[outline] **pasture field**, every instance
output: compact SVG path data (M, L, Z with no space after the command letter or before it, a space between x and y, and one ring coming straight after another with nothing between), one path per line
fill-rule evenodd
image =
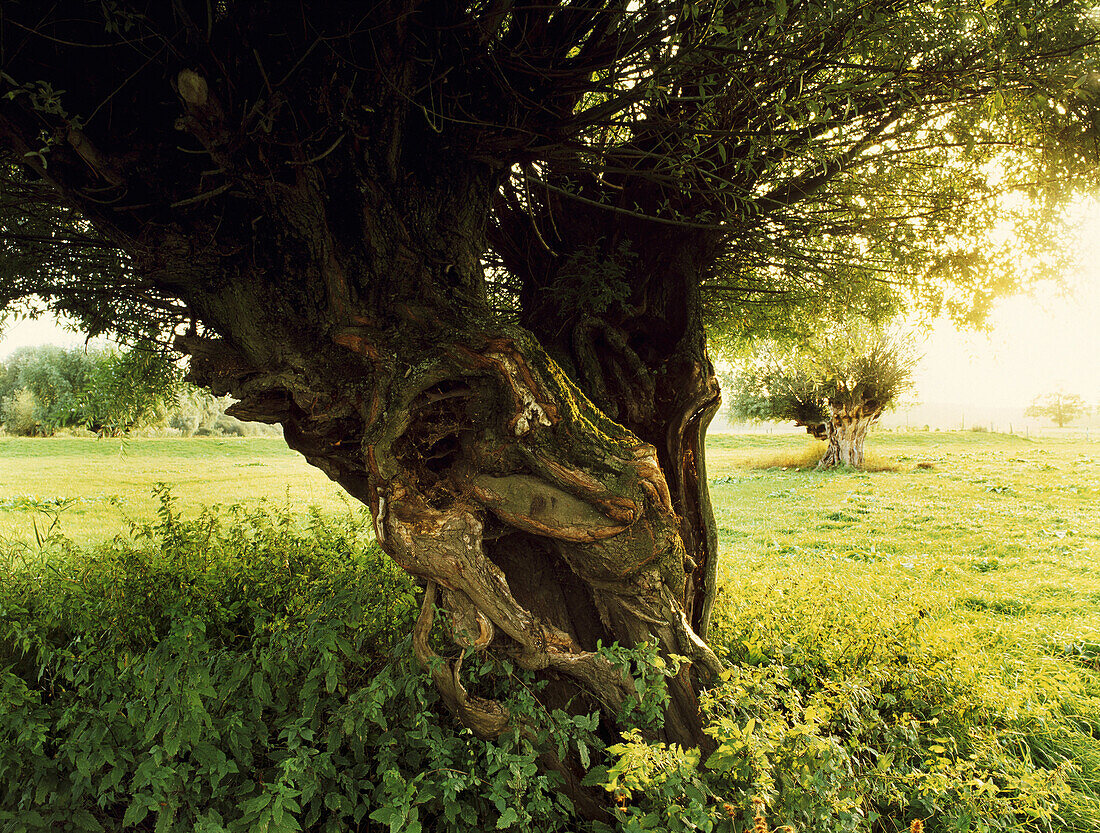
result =
M128 530L130 522L143 523L154 520L157 503L151 488L158 483L167 483L183 516L193 516L202 507L217 504L251 503L266 500L301 509L314 505L324 511L339 511L348 505L341 489L291 450L280 437L244 438L148 438L132 439L22 438L0 437L0 538L29 544L35 541L35 524L42 532L58 517L63 533L81 545L106 540Z
M1067 815L1052 819L1052 830L1096 829L1100 822L1100 618L1100 443L1065 439L1030 440L1014 436L961 432L871 435L867 444L871 471L813 471L812 464L824 446L792 436L713 436L707 452L721 550L719 595L711 640L737 662L762 665L808 661L839 676L863 677L876 666L885 673L908 655L947 690L963 691L954 707L975 738L983 725L1000 746L1056 772L1072 772L1072 791L1065 796ZM941 704L920 731L946 735L952 709ZM966 780L944 760L935 760L925 747L927 769L954 773L940 785ZM951 758L950 743L930 748Z
M789 437L718 436L711 445L713 496L721 544L723 576L737 588L732 597L770 599L804 593L807 601L835 594L849 604L889 604L906 597L927 615L934 607L951 609L958 619L1003 631L1008 623L1046 630L1051 639L1100 643L1100 443L1057 440L1032 441L1005 435L957 433L949 434L883 434L870 438L872 471L818 471L773 465L814 459L814 445Z
M841 587L869 574L879 586L919 587L926 605L954 592L965 609L1010 618L1043 616L1051 625L1076 623L1100 643L1093 612L1100 597L1100 442L1055 440L1033 441L1011 436L976 433L882 434L869 439L873 471L820 471L795 467L815 458L817 447L793 437L717 436L711 443L708 454L725 576L733 582L790 582L808 574L829 574Z
M950 619L953 638L1033 646L1036 641L1100 655L1100 442L964 432L936 433L873 433L868 443L870 471L814 471L822 445L798 434L718 434L708 440L708 463L720 543L721 610L727 618L752 617L756 633L766 632L771 617L816 617L854 624L860 617ZM30 548L51 527L81 545L107 540L156 518L155 483L168 484L181 517L195 517L203 506L268 503L297 512L311 506L338 514L350 504L339 488L276 438L90 440L0 438L0 540Z
M962 432L873 434L868 443L871 472L816 472L811 469L821 445L799 435L717 434L708 440L708 469L723 550L730 558L808 555L872 562L934 554L987 564L992 570L1051 562L1050 554L1090 560L1100 539L1100 441L1051 439L1031 440L1009 435ZM147 522L155 518L154 484L166 483L184 517L210 505L269 501L288 508L340 511L349 504L341 489L277 438L147 438L127 440L0 437L0 538L31 543L45 513L57 514L63 532L78 543L92 543L125 532L130 522Z
M483 746L445 726L418 671L381 663L388 646L409 630L417 603L413 584L368 543L369 521L277 438L103 441L0 438L0 621L11 639L0 644L0 670L9 663L5 697L22 706L0 712L0 830L45 829L74 809L110 829L156 815L158 829L191 829L195 818L220 830L223 816L244 830L271 816L271 830L297 830L330 813L394 824L394 806L415 822L416 802L435 817L470 814L472 829L508 828L514 820L500 806L543 807L521 829L571 829L533 778L521 798L511 774L534 764L534 750ZM719 590L709 643L733 664L705 700L718 748L701 774L689 752L666 750L633 734L611 748L607 790L628 790L633 829L742 830L752 825L753 800L764 795L775 823L790 822L797 831L900 833L919 817L929 832L1100 831L1100 442L972 433L878 434L870 437L871 471L814 471L819 445L799 435L715 435L707 443L720 545ZM36 788L49 796L37 827L3 811L3 796L26 803ZM186 766L162 750L194 749ZM60 683L49 699L37 690L44 678ZM512 754L512 768L476 767ZM216 504L237 507L200 518L200 508ZM134 524L153 524L132 542L125 539Z
M769 604L793 597L829 604L831 593L843 596L849 604L896 604L907 597L927 613L931 606L954 610L956 618L999 625L1027 622L1063 639L1100 643L1100 442L1054 439L1030 440L1014 436L967 432L873 434L868 444L871 471L813 471L821 444L799 435L713 435L708 442L708 463L722 555L720 575L732 603L753 599ZM277 438L87 440L83 439L0 438L0 539L29 546L52 526L80 545L106 540L156 518L155 483L168 485L182 517L194 517L204 505L267 502L293 510L343 511L350 504L340 489Z
M798 435L713 435L708 443L708 463L722 555L720 578L727 586L728 604L798 604L805 608L838 603L952 611L956 620L1003 630L1006 626L1040 628L1055 640L1100 643L1100 442L1048 439L1039 441L1001 434L937 433L873 434L868 445L872 471L813 471L820 444ZM343 511L350 504L339 488L276 438L91 440L0 438L0 539L29 547L52 526L80 545L106 540L156 518L155 483L167 483L182 517L194 517L204 505L267 502L293 510Z

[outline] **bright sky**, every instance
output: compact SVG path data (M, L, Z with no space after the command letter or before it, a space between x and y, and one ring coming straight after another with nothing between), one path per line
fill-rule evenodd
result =
M1059 388L1082 395L1092 405L1100 403L1100 202L1093 202L1084 213L1077 241L1080 267L1077 274L1066 276L1067 290L1061 293L1049 287L1030 296L1011 296L998 303L990 318L989 333L960 332L949 323L939 321L920 350L924 355L915 373L917 399L925 403L955 403L971 406L1024 408L1038 395Z
M1060 387L1083 396L1090 404L1100 404L1100 202L1094 202L1085 212L1079 238L1081 268L1076 275L1066 276L1071 295L1047 291L1030 297L1016 296L1002 300L992 314L989 333L959 333L949 322L939 322L919 351L924 354L915 374L917 399L924 404L953 403L969 407L1025 407L1037 395ZM54 320L45 316L36 321L11 322L0 335L0 361L19 346L50 343L74 346L83 344L84 337L58 327Z
M4 359L14 350L21 347L43 344L54 344L64 346L78 346L84 344L84 338L80 335L59 327L52 316L45 316L35 321L28 320L8 323L0 335L0 360Z

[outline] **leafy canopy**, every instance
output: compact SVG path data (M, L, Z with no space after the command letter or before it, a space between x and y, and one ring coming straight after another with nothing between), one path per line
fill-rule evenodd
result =
M66 2L49 6L13 0L0 21L4 57L0 132L8 157L0 199L0 304L42 296L55 308L76 314L88 331L148 332L191 320L219 318L196 295L214 273L238 280L256 263L272 273L309 246L305 227L321 216L336 216L334 242L380 222L362 203L363 194L386 193L393 210L422 218L417 191L469 173L504 184L497 210L496 255L514 275L549 258L573 258L602 239L602 275L615 275L631 219L696 235L712 324L731 331L783 329L792 307L807 315L857 306L867 315L889 316L904 302L965 317L979 316L991 297L1025 278L1007 245L991 246L986 233L1008 209L1000 195L1064 184L1095 164L1096 113L1095 34L1089 3L1048 0L895 2L734 2L456 3L308 4L208 3ZM298 220L285 214L289 194L317 187L322 197ZM1053 239L1030 209L1012 220L1036 244ZM557 282L563 302L575 306L593 296L567 280ZM1052 266L1057 241L1034 259L1037 270ZM181 100L190 96L206 109L186 115ZM362 298L386 288L356 285L351 283ZM194 275L168 261L194 259ZM266 261L261 238L282 254ZM616 293L598 292L598 304L614 304ZM444 259L449 241L429 244Z
M748 333L802 339L821 320L853 312L884 321L906 308L927 318L944 312L961 322L979 323L996 296L1058 273L1069 250L1059 232L1059 204L1094 175L1097 96L1095 34L1087 7L1030 3L769 3L716 7L683 60L638 82L640 102L588 134L588 144L572 156L514 168L497 207L495 250L506 269L519 276L514 292L525 302L538 302L538 294L522 290L549 273L540 290L552 293L568 263L597 242L603 259L629 271L622 240L632 238L635 255L655 234L668 235L697 265L712 334L733 343ZM664 267L660 254L638 260L638 272ZM608 287L606 270L592 269L590 280Z
M773 341L762 342L754 353L735 363L730 386L730 411L736 419L790 421L810 428L830 422L833 412L859 413L875 419L892 405L911 383L911 373L916 360L900 339L874 327L849 325L824 330L811 341L796 346Z

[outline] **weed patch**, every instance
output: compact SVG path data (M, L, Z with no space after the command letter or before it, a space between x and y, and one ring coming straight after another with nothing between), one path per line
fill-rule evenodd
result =
M160 490L159 519L138 529L132 543L117 541L86 550L55 536L42 563L0 571L0 829L11 832L38 830L277 831L362 829L476 831L487 829L572 830L570 808L535 759L554 745L584 742L594 727L590 719L540 710L530 691L531 681L495 693L529 720L493 743L482 742L451 721L405 640L418 608L414 585L369 540L365 513L333 521L315 513L300 521L281 511L250 506L208 511L193 521L180 520L167 490ZM467 664L471 689L500 676L476 658Z

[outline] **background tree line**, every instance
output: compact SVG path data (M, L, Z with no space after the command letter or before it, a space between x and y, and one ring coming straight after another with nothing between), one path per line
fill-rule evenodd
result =
M271 429L246 423L224 413L232 400L228 397L217 397L184 381L184 370L162 352L141 344L128 349L106 346L83 348L68 348L50 345L19 348L0 364L0 425L7 434L26 436L49 436L64 430L89 431L108 436L117 436L139 430L172 430L186 436L212 434L244 436Z

